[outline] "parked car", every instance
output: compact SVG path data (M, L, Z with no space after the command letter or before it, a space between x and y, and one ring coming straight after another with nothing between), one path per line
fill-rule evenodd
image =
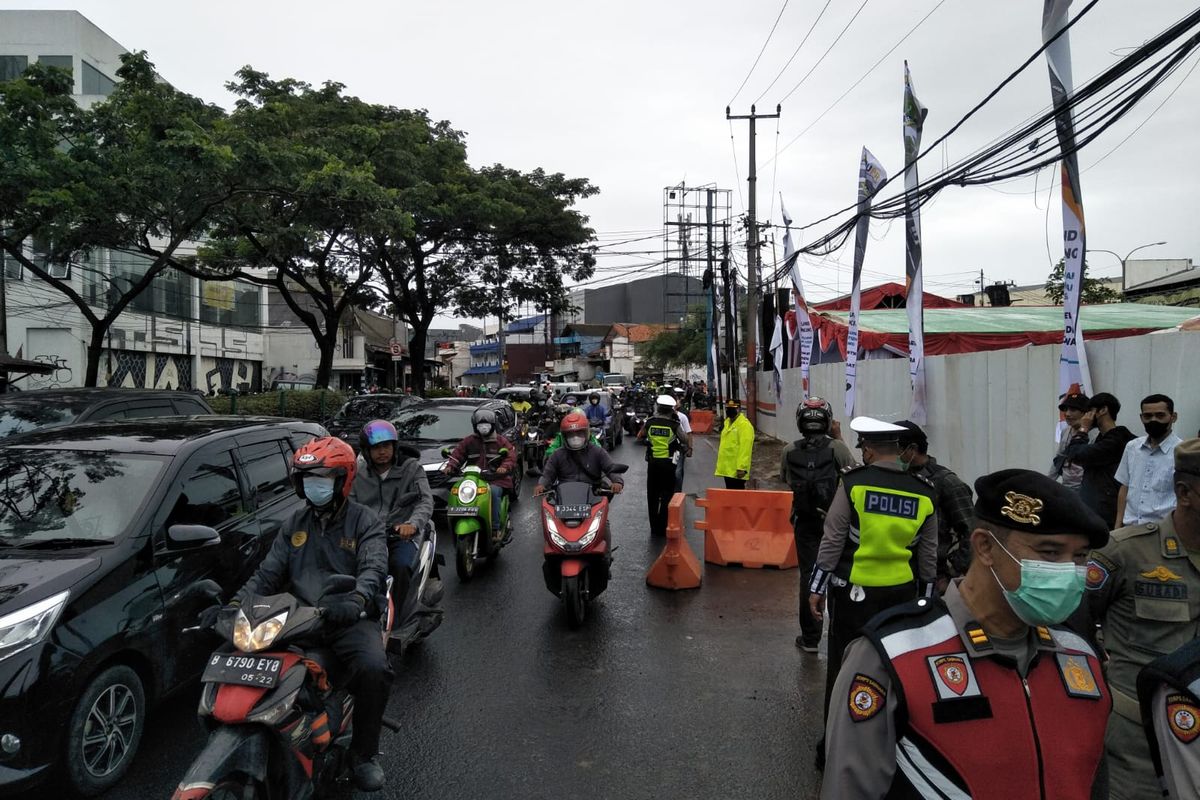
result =
M332 435L337 436L350 444L357 451L359 444L359 434L362 427L368 422L375 419L391 419L397 416L403 409L422 402L421 397L405 394L373 394L352 398L343 405L330 420L327 427Z
M498 432L517 447L518 468L514 476L514 488L519 495L524 468L515 414L507 401L488 398L443 398L424 401L405 409L393 421L397 428L401 442L420 451L422 464L434 496L436 518L443 521L452 480L441 472L446 460L441 454L442 447L454 445L473 432L470 419L476 409L483 407L495 410L499 424Z
M213 414L212 409L201 395L184 391L126 389L120 388L71 388L23 391L0 395L0 438L43 428L82 422L110 421L164 416Z
M251 574L288 518L302 505L289 477L291 452L325 431L314 423L268 418L209 416L74 425L35 431L0 445L0 483L6 499L0 506L0 741L0 796L8 796L56 774L78 793L92 796L118 783L140 746L148 706L197 679L214 643L203 633L183 633L212 599L195 595L196 582L212 578L229 597Z

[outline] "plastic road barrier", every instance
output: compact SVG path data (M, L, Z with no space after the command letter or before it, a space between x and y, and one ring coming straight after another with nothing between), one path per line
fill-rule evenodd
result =
M724 566L734 564L752 568L771 566L782 569L796 568L798 563L791 521L792 493L783 491L708 489L705 497L696 499L696 505L706 510L704 519L695 522L696 529L705 530L705 562Z
M666 544L662 553L647 572L646 579L647 584L654 587L674 590L699 588L701 581L701 566L683 534L683 511L686 495L682 493L675 493L669 503Z

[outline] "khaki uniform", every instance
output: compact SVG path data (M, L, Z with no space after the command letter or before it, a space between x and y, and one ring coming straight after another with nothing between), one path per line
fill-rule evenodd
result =
M1088 564L1088 598L1093 617L1102 626L1104 647L1108 652L1107 678L1113 693L1113 709L1105 739L1112 799L1117 800L1157 797L1160 791L1143 730L1137 694L1138 671L1156 658L1169 654L1197 636L1200 618L1200 553L1189 553L1175 532L1171 516L1158 522L1125 527L1114 531L1109 546L1093 552Z

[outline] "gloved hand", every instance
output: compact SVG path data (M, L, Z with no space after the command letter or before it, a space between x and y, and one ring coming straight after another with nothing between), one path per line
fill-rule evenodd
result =
M358 621L365 607L365 600L360 594L354 592L348 594L331 596L322 598L319 605L323 612L323 619L330 625L336 627L347 627Z
M236 600L224 605L216 604L202 610L198 615L199 627L207 629L213 627L220 617L231 614L241 605Z

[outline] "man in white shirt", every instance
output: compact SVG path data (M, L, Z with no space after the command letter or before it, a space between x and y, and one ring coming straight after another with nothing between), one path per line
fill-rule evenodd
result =
M1142 400L1140 417L1147 435L1136 438L1127 444L1115 476L1120 485L1115 523L1119 527L1158 521L1166 517L1175 507L1174 477L1174 449L1183 440L1171 430L1177 418L1172 398L1161 394L1152 394Z
M686 459L692 455L692 431L689 418L677 406L675 412L680 424L681 437L686 449L680 453L679 462L676 467L676 492L682 492L686 465ZM676 392L679 401L678 395L682 393L678 388Z

